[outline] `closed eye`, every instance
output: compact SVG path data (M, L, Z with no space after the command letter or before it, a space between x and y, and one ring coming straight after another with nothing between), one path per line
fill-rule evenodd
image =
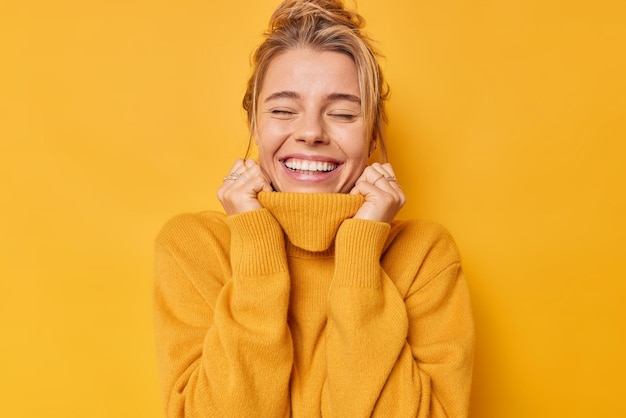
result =
M359 114L339 113L330 113L329 116L346 122L353 121L358 118Z
M292 111L285 109L272 109L271 111L270 109L270 114L275 117L281 119L285 119L292 118L296 113Z

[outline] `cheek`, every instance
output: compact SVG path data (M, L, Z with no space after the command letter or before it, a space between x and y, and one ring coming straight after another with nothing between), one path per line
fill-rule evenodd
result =
M284 138L288 135L285 124L281 124L271 120L269 121L260 121L258 125L257 132L255 138L257 145L267 149L276 149L284 142Z
M368 151L367 144L364 133L364 130L356 127L355 128L343 131L338 137L338 145L342 147L345 153L353 159L367 158Z

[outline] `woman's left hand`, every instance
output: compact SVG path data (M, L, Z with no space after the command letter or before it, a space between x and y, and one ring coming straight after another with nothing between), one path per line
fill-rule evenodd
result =
M391 223L406 201L406 198L395 178L394 171L389 163L382 164L375 163L370 166L367 166L353 188L350 192L352 194L360 194L365 197L365 201L353 218L371 220Z

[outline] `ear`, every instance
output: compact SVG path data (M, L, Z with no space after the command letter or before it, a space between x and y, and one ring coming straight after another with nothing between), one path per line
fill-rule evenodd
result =
M372 153L376 150L377 146L377 143L375 139L373 139L370 141L369 148L368 157L372 155Z

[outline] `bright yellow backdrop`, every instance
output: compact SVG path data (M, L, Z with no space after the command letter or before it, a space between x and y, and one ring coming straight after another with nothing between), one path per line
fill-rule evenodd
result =
M220 208L214 193L234 159L245 153L247 134L240 102L248 72L248 58L277 1L216 2L200 1L60 1L3 0L0 13L0 417L158 417L160 410L151 316L152 239L165 220L178 212ZM387 59L383 63L392 88L390 142L391 160L410 200L402 216L434 218L451 229L462 251L473 298L478 338L473 418L556 417L626 417L625 388L626 248L626 76L626 16L622 0L464 1L363 0L358 4Z

